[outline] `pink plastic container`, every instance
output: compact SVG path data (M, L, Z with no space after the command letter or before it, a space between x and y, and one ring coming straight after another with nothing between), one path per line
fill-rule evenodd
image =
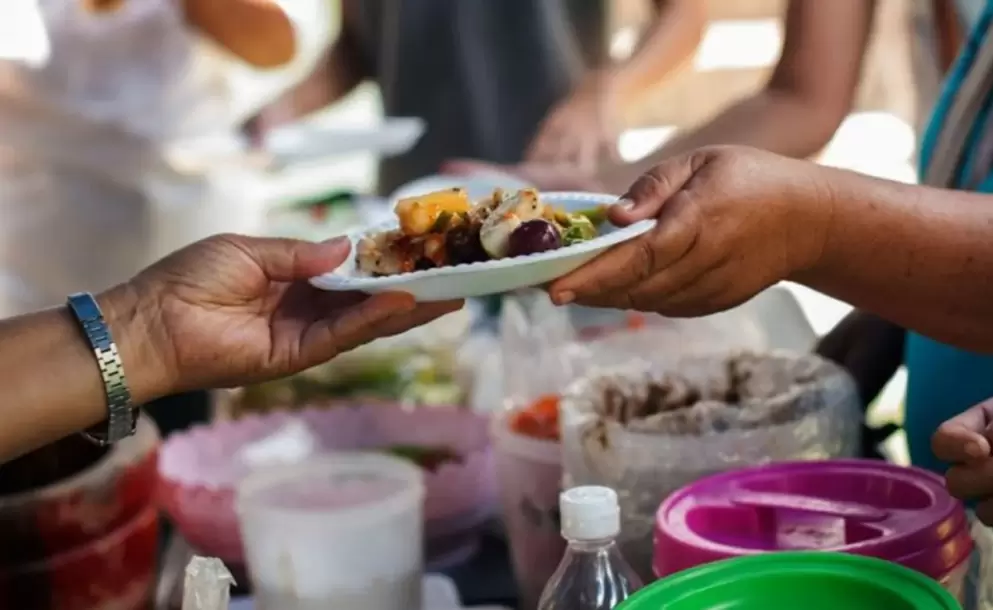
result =
M965 578L973 545L964 508L946 492L941 478L927 471L866 460L832 460L828 461L782 463L736 471L705 478L672 494L659 508L656 520L653 571L660 578L695 566L723 559L778 550L829 550L876 557L904 565L940 581L960 601L964 600Z
M558 504L562 480L561 443L536 439L518 434L510 430L509 421L515 411L506 411L494 416L492 427L495 460L503 515L509 538L512 562L519 593L521 610L533 610L536 606L542 590L560 561L566 544L560 534L560 522Z
M496 503L487 417L457 407L437 407L409 410L387 404L370 404L257 415L195 428L170 437L163 445L159 461L159 503L175 522L182 535L198 550L238 565L244 563L243 547L234 508L235 486L248 474L260 466L260 462L247 459L251 446L271 454L275 442L277 451L269 457L276 463L304 461L322 453L342 451L367 451L394 445L445 446L459 455L459 461L444 464L424 476L427 493L424 506L426 555L429 567L448 566L474 553L482 526L494 511Z

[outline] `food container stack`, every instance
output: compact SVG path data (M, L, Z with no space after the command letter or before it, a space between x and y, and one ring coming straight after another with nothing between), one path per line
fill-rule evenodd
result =
M774 551L795 550L824 550L876 557L911 568L941 583L961 604L966 602L966 580L973 543L964 507L949 495L940 477L924 470L897 466L874 460L827 460L773 464L711 476L689 485L671 495L658 509L655 536L654 574L662 578L710 562Z
M736 353L721 352L639 361L592 371L570 387L561 400L561 423L566 485L605 485L618 491L622 512L621 550L646 582L652 580L652 536L655 514L660 503L677 488L708 475L742 467L781 461L854 457L859 447L861 413L853 381L837 366L812 355Z

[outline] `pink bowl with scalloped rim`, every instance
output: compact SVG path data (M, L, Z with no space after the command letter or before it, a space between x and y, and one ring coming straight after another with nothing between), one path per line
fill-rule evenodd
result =
M373 450L395 445L442 446L455 452L461 460L442 464L432 472L426 472L425 524L426 552L428 564L450 564L473 552L480 527L494 512L495 492L487 417L455 406L410 409L384 404L337 406L330 408L312 407L295 413L278 412L200 426L166 439L159 454L159 502L184 536L197 550L240 565L243 560L241 540L234 508L235 486L248 472L259 466L260 451L275 461L301 460L322 452ZM296 435L289 452L286 445L274 449L273 442L287 441L286 435Z

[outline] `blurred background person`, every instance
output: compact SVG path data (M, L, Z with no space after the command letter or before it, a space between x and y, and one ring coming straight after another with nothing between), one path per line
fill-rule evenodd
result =
M238 197L211 197L218 157L233 167L242 167L239 124L309 71L326 41L331 19L324 0L19 0L0 9L8 34L0 64L0 319L60 303L66 295L86 288L100 290L119 283L162 254L211 232L247 229ZM198 409L187 410L205 415L206 401ZM177 225L192 231L184 236Z
M309 79L258 117L249 127L257 138L269 127L319 110L343 97L366 78L378 82L386 116L423 118L427 124L426 134L410 152L381 162L378 191L384 196L409 181L437 172L442 161L454 157L473 157L500 163L515 163L526 158L537 161L576 163L592 169L601 158L614 155L625 110L687 59L697 48L706 20L705 3L694 0L653 0L654 18L637 49L626 61L612 62L607 51L608 1L594 0L342 0L342 32Z

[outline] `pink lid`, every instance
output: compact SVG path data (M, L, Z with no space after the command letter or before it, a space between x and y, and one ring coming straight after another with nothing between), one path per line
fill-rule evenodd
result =
M656 514L653 570L659 577L716 560L777 550L818 549L845 552L891 560L939 579L968 557L972 544L963 507L947 493L940 477L922 469L901 467L871 460L835 460L827 461L780 463L715 475L686 486L665 499Z

